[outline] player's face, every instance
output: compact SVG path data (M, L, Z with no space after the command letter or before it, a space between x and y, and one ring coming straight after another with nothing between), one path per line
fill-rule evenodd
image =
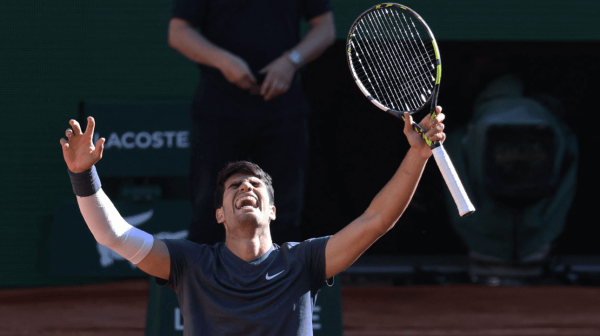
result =
M217 210L216 216L219 223L224 223L231 225L234 223L253 223L261 225L268 225L270 221L275 219L275 207L271 205L267 189L264 183L258 177L245 173L239 173L230 177L225 183L225 188L223 198L223 204L221 208Z

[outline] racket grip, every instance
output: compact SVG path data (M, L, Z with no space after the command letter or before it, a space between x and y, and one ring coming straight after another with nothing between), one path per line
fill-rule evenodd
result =
M472 213L476 210L475 209L468 196L448 155L441 143L440 145L432 150L436 162L458 208L459 214L462 217Z

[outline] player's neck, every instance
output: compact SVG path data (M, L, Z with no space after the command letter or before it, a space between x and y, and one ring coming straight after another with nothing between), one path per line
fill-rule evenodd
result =
M250 237L241 237L237 235L233 235L227 234L226 240L225 244L229 250L241 259L248 262L261 256L267 252L273 245L269 230L268 228L265 230L260 230Z

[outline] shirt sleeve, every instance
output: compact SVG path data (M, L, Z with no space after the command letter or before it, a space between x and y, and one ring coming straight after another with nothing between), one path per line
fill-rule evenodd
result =
M309 21L313 18L320 15L333 10L332 0L305 0L304 3L304 11L303 15L306 20Z
M195 27L199 27L205 14L206 1L200 0L173 0L171 14L171 18L179 18L188 21L191 25Z
M326 237L314 238L303 241L292 248L295 248L297 257L303 261L308 268L311 275L311 290L314 294L321 288L326 285L331 286L333 285L333 278L326 279L326 270L325 249L328 241L331 236L324 236Z
M169 279L167 280L156 278L156 283L161 286L165 286L175 291L188 268L190 263L189 256L194 255L192 251L193 247L192 243L186 240L180 239L173 240L169 239L161 239L166 245L169 251L170 259L170 272Z

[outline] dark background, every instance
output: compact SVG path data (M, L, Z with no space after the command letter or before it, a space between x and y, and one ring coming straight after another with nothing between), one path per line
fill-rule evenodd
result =
M491 80L501 75L511 73L518 75L525 83L525 95L548 94L560 100L565 112L564 121L577 134L581 153L576 197L567 219L565 231L556 241L553 252L571 254L600 254L600 245L594 243L599 229L588 219L595 202L594 192L598 182L592 170L594 157L586 154L594 151L591 147L599 135L590 128L587 132L579 124L592 125L586 120L594 108L591 98L595 95L593 82L600 73L600 68L596 61L600 45L596 42L446 41L441 41L439 45L443 67L439 103L449 118L445 123L449 131L469 122L475 97ZM372 198L395 171L408 147L402 132L403 122L381 111L364 98L351 77L346 65L343 41L339 41L325 55L310 66L304 78L314 113L311 120L312 140L311 178L306 214L308 230L315 235L328 234L330 228L321 226L321 217L326 217L331 226L339 229L362 213ZM368 253L424 254L465 253L466 248L449 223L446 208L435 205L442 202L444 183L433 160L430 161L413 201L397 227L372 246ZM320 78L323 72L332 73L327 78Z
M74 201L58 141L63 136L69 119L77 118L80 101L119 101L191 98L198 76L196 67L166 45L170 0L137 1L95 0L83 2L64 0L45 2L27 0L3 4L0 14L0 187L0 287L58 285L90 281L95 279L55 278L48 275L44 266L45 244L54 211L61 203ZM439 41L443 70L439 103L448 115L447 128L451 130L469 120L474 97L494 76L513 71L524 78L527 92L547 92L564 102L568 117L566 121L577 134L581 153L577 194L569 215L565 231L557 241L556 251L565 254L600 254L594 213L596 188L599 184L592 163L598 132L594 128L595 91L592 84L599 76L598 58L600 30L596 15L600 10L599 2L588 0L570 1L568 6L558 1L509 1L490 3L472 0L422 2L413 0L404 2L427 20ZM396 169L407 148L400 121L380 111L366 100L351 80L344 54L346 33L355 17L374 3L362 0L334 1L338 42L308 68L303 76L314 113L311 119L312 151L304 231L305 236L332 234L360 214ZM443 184L435 165L430 161L423 181L401 224L385 236L369 252L376 254L418 254L463 253L467 250L446 220L445 209L434 206L441 201Z
M310 179L308 183L303 229L303 238L333 234L357 217L365 210L374 196L394 173L408 148L402 129L403 123L376 108L362 95L351 77L346 64L344 40L338 40L324 55L304 69L302 73L305 90L312 105ZM591 81L600 69L593 63L595 42L441 41L440 48L443 52L443 93L439 100L449 117L447 124L449 132L469 122L475 97L491 80L505 74L516 74L525 84L525 95L547 94L559 99L561 117L573 130L577 129L575 116L583 112L585 97L593 94ZM436 165L432 163L428 166L414 200L396 228L387 234L369 249L368 254L431 254L464 253L468 251L449 223L447 209L442 205L445 185ZM554 246L553 253L600 254L593 242L581 244L595 233L595 228L585 223L585 215L575 211L587 198L576 200L568 220L570 224ZM160 185L165 199L188 199L187 177L129 177L125 178L111 177L105 172L103 176L104 188L113 200L120 197L124 185ZM589 166L584 155L582 167ZM593 192L580 189L579 198L584 193ZM582 188L591 186L580 182ZM583 152L587 142L581 143Z

